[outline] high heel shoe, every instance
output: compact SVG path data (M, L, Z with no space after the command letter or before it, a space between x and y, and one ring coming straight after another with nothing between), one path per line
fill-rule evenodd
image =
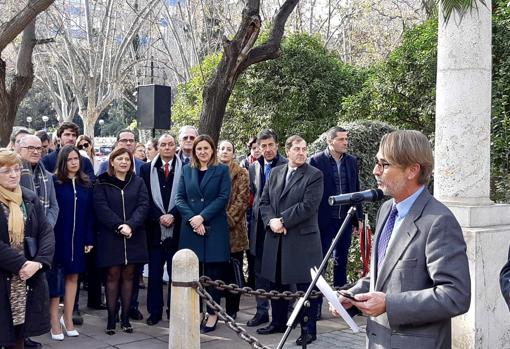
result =
M53 334L53 333L50 328L50 333L52 340L59 341L63 341L64 339L64 335L63 333L57 334Z
M121 324L121 326L122 330L126 333L133 333L133 328L130 323L129 320L123 320Z
M113 335L117 332L115 332L116 326L116 321L115 317L112 317L108 316L107 325L105 332L108 335Z
M210 327L206 325L206 323L205 321L201 327L201 333L203 334L211 332L215 330L216 328L217 322L218 324L219 317L216 317L216 320L213 326Z
M79 336L79 332L75 329L76 330L67 330L63 317L63 315L60 319L60 324L62 325L63 329L63 330L68 337L77 337Z

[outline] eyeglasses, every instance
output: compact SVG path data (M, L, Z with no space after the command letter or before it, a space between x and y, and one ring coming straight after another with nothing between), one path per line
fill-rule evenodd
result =
M117 142L122 143L135 143L135 140L133 139L121 139Z
M79 149L81 150L85 148L86 150L89 146L89 143L84 143L80 145L78 145L78 149Z
M387 169L392 166L391 164L387 162L383 162L376 159L375 164L375 168L377 168L377 170L382 172L386 170Z
M15 167L17 168L8 168L0 169L0 174L8 174L12 173L16 174L16 175L21 173L21 168L19 167Z
M42 151L42 147L26 146L25 147L21 147L22 149L26 149L30 152L34 152L36 151L40 152Z
M193 141L195 138L195 136L184 136L183 135L182 140L189 140Z

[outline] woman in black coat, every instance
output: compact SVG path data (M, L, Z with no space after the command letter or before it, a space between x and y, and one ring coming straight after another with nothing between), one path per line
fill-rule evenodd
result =
M97 245L98 267L106 268L106 293L108 313L108 321L106 333L110 335L115 334L115 324L116 304L120 286L122 307L121 318L121 328L128 333L132 333L133 329L129 322L128 312L133 288L133 273L138 266L147 262L148 258L146 237L144 225L149 209L149 201L146 186L142 179L133 174L133 158L129 150L120 148L110 154L107 172L99 176L94 189L94 206L98 228Z
M54 245L53 231L45 216L43 209L35 193L19 186L22 165L20 158L12 151L0 151L0 347L13 348L23 348L23 338L40 335L48 332L50 328L49 301L48 288L44 270L49 268L53 259Z

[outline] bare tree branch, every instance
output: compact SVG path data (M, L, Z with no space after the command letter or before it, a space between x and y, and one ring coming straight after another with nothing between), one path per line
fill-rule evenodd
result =
M30 0L26 6L10 20L0 26L0 53L4 50L7 45L11 42L34 20L37 15L47 9L55 0Z

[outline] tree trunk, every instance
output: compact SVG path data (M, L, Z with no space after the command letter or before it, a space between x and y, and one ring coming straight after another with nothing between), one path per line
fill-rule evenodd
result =
M207 134L211 136L216 144L218 143L219 137L224 115L226 110L226 106L232 92L232 90L228 89L227 84L224 79L218 78L222 75L218 74L216 79L212 80L204 89L203 94L203 102L199 130L200 134Z
M284 31L285 23L300 0L286 0L280 8L274 20L268 41L258 46L254 47L255 42L258 37L261 25L260 13L260 2L256 0L248 0L243 10L242 20L237 32L232 40L224 40L224 47L222 57L215 73L203 89L203 102L200 120L199 132L209 134L217 144L227 104L239 75L251 65L264 61L277 58L280 54L280 46Z
M34 78L32 59L32 55L35 44L35 19L24 29L17 62L17 71L8 90L6 84L6 63L0 58L0 146L5 146L9 143L9 139L18 109L23 99L32 85Z
M90 109L83 112L85 113L80 113L80 116L83 122L84 127L83 134L89 137L93 138L94 136L94 128L96 123L101 113L95 110L90 110Z

